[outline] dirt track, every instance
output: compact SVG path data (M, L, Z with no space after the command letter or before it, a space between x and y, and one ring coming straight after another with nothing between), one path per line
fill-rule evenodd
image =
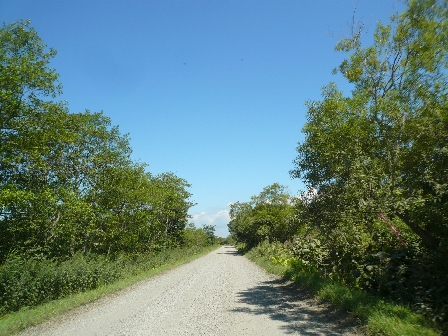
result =
M225 246L199 259L153 278L133 286L117 294L80 308L61 318L30 329L20 335L133 335L309 335L356 335L353 321L342 321L340 314L332 312L327 306L318 304L307 297L306 293L297 289L294 285L267 274L256 265L237 253L233 247Z

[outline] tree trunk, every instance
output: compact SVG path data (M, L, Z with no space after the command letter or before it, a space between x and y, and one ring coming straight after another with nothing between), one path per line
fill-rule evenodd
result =
M423 229L417 224L412 221L410 217L407 213L396 213L397 217L401 219L411 230L421 238L424 245L428 248L432 250L436 250L438 248L440 241L440 239L432 235L427 231Z

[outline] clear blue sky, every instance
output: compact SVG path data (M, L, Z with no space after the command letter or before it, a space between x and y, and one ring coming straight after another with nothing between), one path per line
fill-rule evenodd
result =
M305 186L298 180L291 180L287 171L292 170L296 144L303 139L301 129L306 119L305 100L319 100L322 86L334 80L349 92L349 86L337 75L330 74L346 55L332 51L339 38L349 35L348 25L357 3L356 18L362 20L370 27L367 36L371 36L377 20L387 22L390 15L405 8L403 4L394 0L379 0L223 1L178 1L12 0L0 0L0 21L10 23L18 19L28 19L46 43L59 51L51 66L59 72L64 89L63 100L67 100L71 111L103 111L123 133L130 133L133 157L149 164L148 170L155 174L170 171L192 183L193 200L198 203L190 212L196 224L216 224L218 235L227 236L228 204L237 201L245 201L275 181L287 186L294 195Z

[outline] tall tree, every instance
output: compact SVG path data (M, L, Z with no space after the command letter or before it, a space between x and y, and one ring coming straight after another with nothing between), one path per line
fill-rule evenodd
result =
M312 205L326 216L318 215L325 223L332 222L336 225L340 219L347 216L362 221L374 219L378 214L400 218L422 241L429 249L437 249L448 234L448 103L447 70L448 64L448 0L407 1L408 7L402 14L393 16L391 25L378 25L374 35L374 45L367 47L361 47L362 23L355 27L352 37L343 40L337 45L336 50L352 53L340 66L339 70L348 81L354 85L351 97L344 97L333 83L324 89L322 102L308 102L308 121L304 128L305 141L299 145L294 170L290 173L294 177L303 177L307 184L317 189L318 195Z
M45 209L46 200L53 197L42 187L48 177L43 172L43 156L49 152L48 140L63 137L45 124L48 118L57 123L59 114L64 114L64 106L47 101L46 97L56 97L61 91L61 86L58 82L58 74L49 67L49 63L56 53L55 49L48 49L34 29L29 27L29 21L19 21L5 26L0 31L0 169L0 222L2 234L2 241L1 258L3 258L16 238L23 237L23 232L14 225L21 218L25 218L36 208ZM41 197L37 197L33 190L40 190Z
M184 179L178 177L172 173L163 173L153 177L150 181L151 183L151 202L150 204L152 213L150 223L152 234L152 239L160 246L165 246L168 244L179 244L182 239L182 231L186 226L190 217L187 210L196 203L190 200L191 194L188 190L190 184Z
M131 252L142 252L154 248L181 243L182 233L188 219L188 209L194 204L188 199L191 195L187 189L190 185L184 180L170 173L153 176L145 171L145 165L132 161L128 135L122 135L117 127L111 125L111 120L101 113L70 113L66 104L52 101L61 91L57 73L48 64L57 51L48 48L27 21L19 21L0 28L0 231L0 262L11 253L25 254L29 256L64 257L80 251L100 253Z

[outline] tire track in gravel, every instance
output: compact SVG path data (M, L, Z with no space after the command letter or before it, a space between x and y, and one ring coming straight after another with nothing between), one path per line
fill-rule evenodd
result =
M356 325L353 320L348 319L309 298L306 292L299 290L296 286L266 272L243 256L239 255L233 247L225 246L194 261L132 286L116 294L79 308L59 318L29 329L19 334L24 336L101 335L225 335L356 335Z

